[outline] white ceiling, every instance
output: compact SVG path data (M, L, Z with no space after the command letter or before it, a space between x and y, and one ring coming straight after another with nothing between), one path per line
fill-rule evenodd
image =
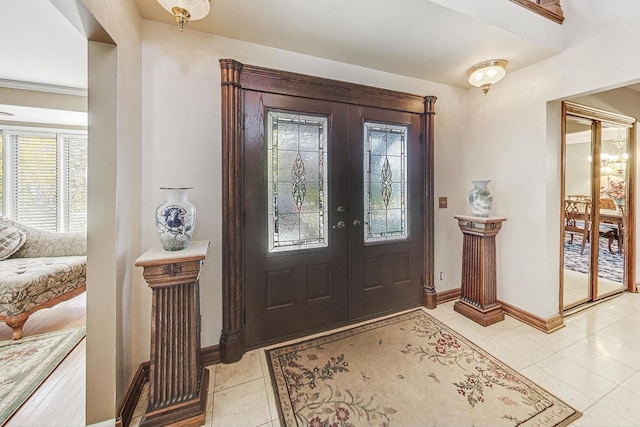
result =
M19 1L3 1L0 16L0 54L2 62L0 69L0 87L40 90L63 93L80 92L87 87L87 41L58 11L48 0L21 0ZM35 123L45 125L87 126L87 114L71 111L35 108L7 104L0 94L0 113L9 113L13 115L0 114L0 120L4 123ZM71 91L66 88L82 89Z
M187 31L199 31L402 75L465 88L472 87L467 83L466 70L474 64L488 59L501 58L510 61L506 71L511 72L556 54L563 49L567 23L558 25L507 0L482 0L481 8L478 0L312 0L211 0L211 12L205 19L188 23ZM0 88L14 81L87 89L87 42L48 0L4 0L0 17L0 39L11 42L0 43ZM173 17L154 0L129 0L136 4L143 18L175 26ZM36 119L14 116L13 121L27 121ZM6 103L0 95L0 105ZM181 36L176 27L176 38Z
M508 70L514 70L558 53L550 44L560 45L559 41L548 43L549 37L557 35L558 25L506 0L482 0L484 10L496 10L478 20L477 0L321 0L211 0L211 12L205 19L189 22L186 28L208 33L407 76L462 87L469 87L465 71L476 63L496 58L507 59L509 63ZM175 26L174 18L154 0L134 0L144 19L167 23ZM538 25L537 31L530 31L528 36L519 35L516 23L523 17L528 18L529 27ZM463 12L457 11L439 4L453 4ZM511 27L509 31L501 28L500 22L506 23L502 27ZM176 28L176 37L180 36Z
M0 13L0 37L3 41L0 45L0 55L2 62L0 69L0 79L30 82L87 89L87 41L48 0L20 0L18 1L2 1L2 13Z

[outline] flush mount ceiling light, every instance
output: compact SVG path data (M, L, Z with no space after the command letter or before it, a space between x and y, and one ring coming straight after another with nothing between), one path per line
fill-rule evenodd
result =
M466 72L469 77L469 83L476 87L480 87L486 95L490 87L503 78L506 74L505 66L509 63L505 60L501 59L494 59L477 64L473 66Z
M174 15L180 31L182 31L186 25L188 21L202 19L207 16L210 10L209 0L157 0L160 5L166 10Z

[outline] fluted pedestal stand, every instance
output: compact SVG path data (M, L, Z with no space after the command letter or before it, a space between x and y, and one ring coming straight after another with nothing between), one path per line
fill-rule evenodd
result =
M489 217L485 218L479 217L455 215L459 226L463 233L463 250L461 296L454 306L454 310L473 320L483 326L487 326L495 323L504 320L504 312L501 306L497 302L496 269L496 248L495 237L501 229L502 223L507 219L500 217Z
M164 251L160 245L153 246L137 260L135 265L144 268L143 275L152 291L152 306L149 391L149 404L140 424L142 426L199 426L204 424L207 404L208 370L204 368L201 358L200 337L201 332L199 300L199 280L200 270L207 253L209 241L192 241L187 249L174 252Z

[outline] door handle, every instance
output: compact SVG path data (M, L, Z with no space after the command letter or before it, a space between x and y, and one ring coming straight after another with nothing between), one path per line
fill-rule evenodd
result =
M336 224L332 226L333 229L337 229L340 230L345 228L346 226L345 222L341 220Z
M341 206L338 206L336 210L337 210L338 213L342 214L346 212L347 212L347 210L344 206L340 205Z
M361 224L361 221L357 219L356 218L353 222L353 226L356 227Z

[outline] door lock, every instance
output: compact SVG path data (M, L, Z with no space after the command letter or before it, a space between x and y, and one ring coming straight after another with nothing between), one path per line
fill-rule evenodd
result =
M347 212L347 210L344 206L340 205L341 206L338 206L336 210L337 210L338 213L342 214L346 212Z
M338 223L334 225L333 226L333 227L331 228L340 230L345 228L346 226L345 222L341 220L342 221L338 221Z

